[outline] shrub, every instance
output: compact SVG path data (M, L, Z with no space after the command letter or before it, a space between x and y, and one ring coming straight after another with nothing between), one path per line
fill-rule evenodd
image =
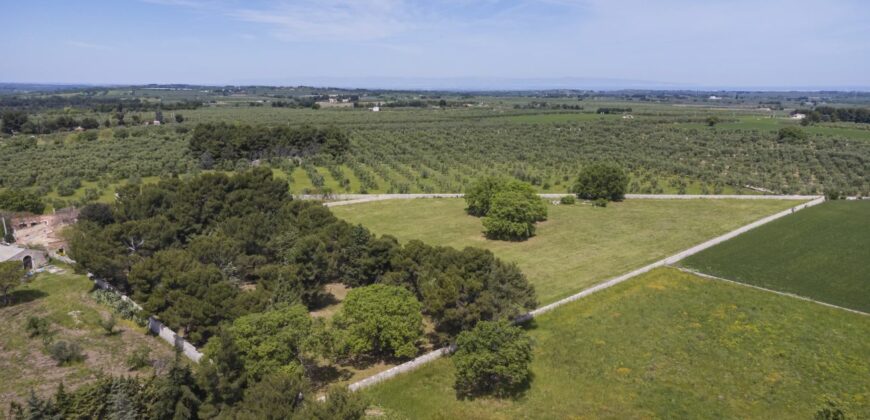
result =
M456 341L457 350L451 358L456 368L455 390L460 397L468 397L487 394L503 397L515 394L527 386L531 378L530 364L532 359L532 340L520 327L514 326L506 321L481 321L472 330L461 332Z
M25 329L27 332L29 337L32 338L39 336L43 336L44 337L49 335L49 321L45 319L34 316L30 316L27 320L25 325Z
M592 204L595 207L606 207L608 202L607 200L603 198L600 198L593 201Z
M122 299L121 295L112 291L97 289L90 294L97 303L107 306L124 319L130 320L140 326L147 326L147 320L142 311L135 306L131 301Z
M628 186L628 177L624 171L619 165L612 163L598 163L586 166L581 171L574 187L574 191L580 199L595 199L602 198L615 201L623 199Z
M467 205L466 212L471 215L481 217L486 216L489 212L491 200L495 194L503 188L507 181L505 179L496 177L488 177L477 180L474 184L469 187L464 196Z
M416 342L423 336L421 306L413 294L404 287L375 284L368 286L352 289L348 294L339 313L334 320L335 326L342 331L345 351L354 356L364 354L376 354L400 357L413 357L417 352Z
M779 142L801 142L807 139L807 135L805 131L797 127L790 126L781 128L778 132L778 138Z
M68 342L63 340L59 340L49 344L47 349L50 356L53 359L61 366L72 363L84 360L84 356L80 345L74 342Z
M149 359L151 350L148 347L142 346L133 351L128 358L126 362L129 369L135 371L143 368L149 365L150 361Z
M575 197L572 195L568 195L566 196L562 196L560 199L560 203L564 205L572 205L576 203Z
M105 330L106 335L111 335L115 333L114 328L116 324L116 320L113 314L109 314L111 315L107 318L99 321L100 326Z

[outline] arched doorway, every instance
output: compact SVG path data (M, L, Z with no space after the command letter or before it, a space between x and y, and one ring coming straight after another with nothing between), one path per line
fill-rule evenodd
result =
M23 264L25 269L27 270L31 270L33 268L33 264L32 257L30 256L25 256L23 260Z

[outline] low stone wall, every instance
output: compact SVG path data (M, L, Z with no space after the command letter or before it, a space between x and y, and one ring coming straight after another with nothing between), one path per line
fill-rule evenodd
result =
M197 348L166 326L153 316L150 316L147 321L148 329L165 341L181 351L187 357L191 360L198 363L203 355ZM99 288L119 294L122 300L129 302L142 311L141 306L127 296L121 293L106 281L96 278L89 272L88 277L92 279Z

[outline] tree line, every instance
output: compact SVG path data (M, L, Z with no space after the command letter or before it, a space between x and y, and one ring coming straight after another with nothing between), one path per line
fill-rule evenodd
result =
M146 111L196 109L203 106L203 101L185 99L178 101L150 101L138 99L102 98L85 95L72 95L68 96L52 95L48 96L33 97L11 96L0 98L0 109L10 109L36 111L51 109L62 109L66 108L89 109L95 112L116 112L131 111L142 112Z
M826 122L843 122L870 123L870 109L857 107L840 107L820 106L813 109L800 109L795 111L795 113L800 113L806 116L802 121L807 123Z
M345 154L351 145L346 131L333 127L326 128L307 126L295 127L283 126L275 127L240 125L233 125L225 123L200 123L194 129L189 144L189 148L192 154L200 159L200 166L207 170L216 162L244 159L251 160L278 156L283 157L299 157L323 154L336 158Z

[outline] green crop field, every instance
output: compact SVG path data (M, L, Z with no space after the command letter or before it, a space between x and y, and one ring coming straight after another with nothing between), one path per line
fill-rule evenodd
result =
M430 244L457 247L475 246L492 250L500 258L517 263L535 286L541 303L548 303L577 292L589 286L652 262L766 216L795 205L794 201L772 200L628 200L599 209L585 204L549 206L549 220L539 224L536 236L525 242L511 242L487 240L483 237L481 219L464 214L465 201L461 199L416 199L412 200L392 200L336 207L332 209L336 215L354 223L359 223L379 234L390 234L403 241L418 239Z
M833 201L805 210L766 225L686 259L683 263L687 266L700 271L733 280L791 293L870 313L870 201Z
M445 358L365 391L377 407L396 418L750 418L809 418L830 399L838 402L851 418L868 418L870 408L870 321L864 316L803 301L699 277L671 269L659 269L539 317L529 329L535 343L533 366L534 378L528 391L517 399L493 399L457 400L453 388L453 365Z
M9 401L25 401L31 389L43 396L51 394L62 380L68 391L93 380L100 374L129 375L150 375L153 369L149 368L135 372L127 370L126 360L132 351L143 346L151 348L151 360L161 359L170 360L173 356L173 348L157 338L145 334L145 329L116 315L118 333L107 336L99 324L100 319L108 318L110 309L95 302L89 294L94 284L83 275L70 274L72 268L64 267L65 272L56 274L42 273L25 285L17 288L12 294L14 301L13 305L0 308L0 365L0 410L4 415ZM29 338L24 324L31 315L48 319L55 340L65 340L80 344L86 356L84 361L61 367L44 352L41 337Z

